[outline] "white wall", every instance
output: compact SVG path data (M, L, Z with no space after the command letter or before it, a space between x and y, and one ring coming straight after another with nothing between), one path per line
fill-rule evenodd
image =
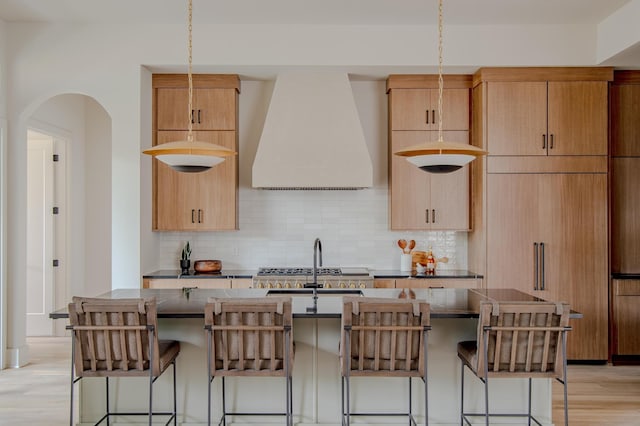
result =
M6 24L0 19L0 370L6 366L5 358L7 318L6 301L6 234L7 225L6 216L6 161L7 157L6 148L6 130L7 126L6 117L6 83L7 79L6 72Z

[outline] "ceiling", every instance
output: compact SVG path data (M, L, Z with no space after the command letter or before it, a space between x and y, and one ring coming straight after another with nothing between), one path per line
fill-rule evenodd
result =
M437 18L437 0L194 0L194 21L203 20L214 23L237 24L295 24L318 25L419 25L435 23ZM630 0L445 0L444 8L445 24L470 25L512 24L517 25L564 24L597 24ZM0 19L9 22L67 22L90 23L128 22L155 22L164 23L183 22L186 16L186 0L0 0Z

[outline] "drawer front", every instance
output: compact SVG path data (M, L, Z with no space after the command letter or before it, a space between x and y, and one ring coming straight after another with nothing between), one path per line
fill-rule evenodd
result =
M614 291L616 296L640 296L640 280L614 280Z
M374 288L395 288L396 284L395 280L391 279L374 279Z
M187 287L196 287L202 289L226 289L231 288L231 279L149 279L145 278L143 281L143 288L160 289L179 289Z

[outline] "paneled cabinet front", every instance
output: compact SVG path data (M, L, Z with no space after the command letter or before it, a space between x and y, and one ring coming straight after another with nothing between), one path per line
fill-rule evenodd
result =
M390 96L392 114L391 115L391 130L438 130L438 89L394 89ZM469 130L469 89L445 89L443 93L443 112L442 117L444 130Z
M154 158L153 179L153 231L209 231L237 229L238 223L238 156L233 156L207 171L198 173L179 173ZM236 75L194 75L193 109L188 112L188 89L184 87L187 82L185 75L153 75L154 99L154 145L177 140L186 140L188 124L188 119L192 119L195 140L217 144L238 152L237 116L239 81Z
M606 81L560 81L538 82L490 81L487 86L487 145L490 155L519 155L534 156L577 155L607 155L607 116L608 86Z
M470 230L469 209L470 188L469 165L453 173L437 174L425 172L408 162L406 158L394 155L394 152L412 145L438 141L438 83L437 76L429 75L392 75L386 80L389 99L389 177L390 229L395 230L453 230L466 231ZM443 93L443 127L445 140L469 144L471 75L444 76L445 86Z
M391 230L469 230L469 165L455 172L447 174L434 174L425 172L407 161L406 157L394 156L392 152L414 145L428 141L433 141L437 139L437 132L403 131L392 132L390 168L390 214ZM464 143L468 143L468 131L450 131L443 134L447 140Z
M583 318L572 322L573 329L569 335L568 359L607 359L607 257L605 248L607 244L607 174L554 173L550 174L489 174L487 184L487 288L515 288L548 300L567 301L575 311L583 313Z

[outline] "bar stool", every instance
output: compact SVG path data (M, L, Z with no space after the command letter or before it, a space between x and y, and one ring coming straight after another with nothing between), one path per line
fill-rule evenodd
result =
M341 348L340 352L342 383L342 424L350 425L351 416L406 416L411 424L418 425L412 412L411 377L417 377L422 379L424 386L425 420L423 424L428 425L428 397L427 362L428 330L430 330L430 307L428 303L415 300L356 297L343 297L343 303ZM404 413L380 413L350 412L350 377L407 377L409 386L408 411Z
M294 351L292 335L292 305L290 297L269 297L267 298L246 298L240 299L210 298L205 307L205 328L208 333L208 424L211 425L211 384L216 376L222 377L222 416L219 424L226 425L226 416L286 416L286 425L293 426L292 413L292 374ZM243 377L284 377L286 383L285 412L226 412L225 378L230 376Z
M480 303L480 310L476 341L467 341L458 343L458 356L461 361L461 395L460 416L461 426L465 422L470 425L469 417L484 417L487 426L491 416L508 417L527 417L529 426L533 420L536 424L542 425L531 413L531 400L532 378L555 378L564 385L564 409L565 425L568 425L566 358L566 334L569 329L569 305L565 303L541 302L489 302L485 301ZM526 414L514 413L489 413L489 378L528 378L528 410ZM465 366L484 383L485 395L485 413L465 413L464 408L464 374Z
M176 359L181 348L178 341L159 341L157 337L157 314L155 298L147 299L105 299L73 297L72 302L68 305L70 324L67 328L72 332L71 388L70 409L70 425L73 426L74 383L85 377L104 377L106 381L106 413L95 425L99 424L106 419L108 424L111 416L125 415L129 416L146 415L151 426L153 415L169 415L168 425L173 419L173 424L177 426L176 393ZM109 406L109 377L149 377L149 403L147 412L111 412ZM173 412L153 412L153 383L169 366L173 365Z

